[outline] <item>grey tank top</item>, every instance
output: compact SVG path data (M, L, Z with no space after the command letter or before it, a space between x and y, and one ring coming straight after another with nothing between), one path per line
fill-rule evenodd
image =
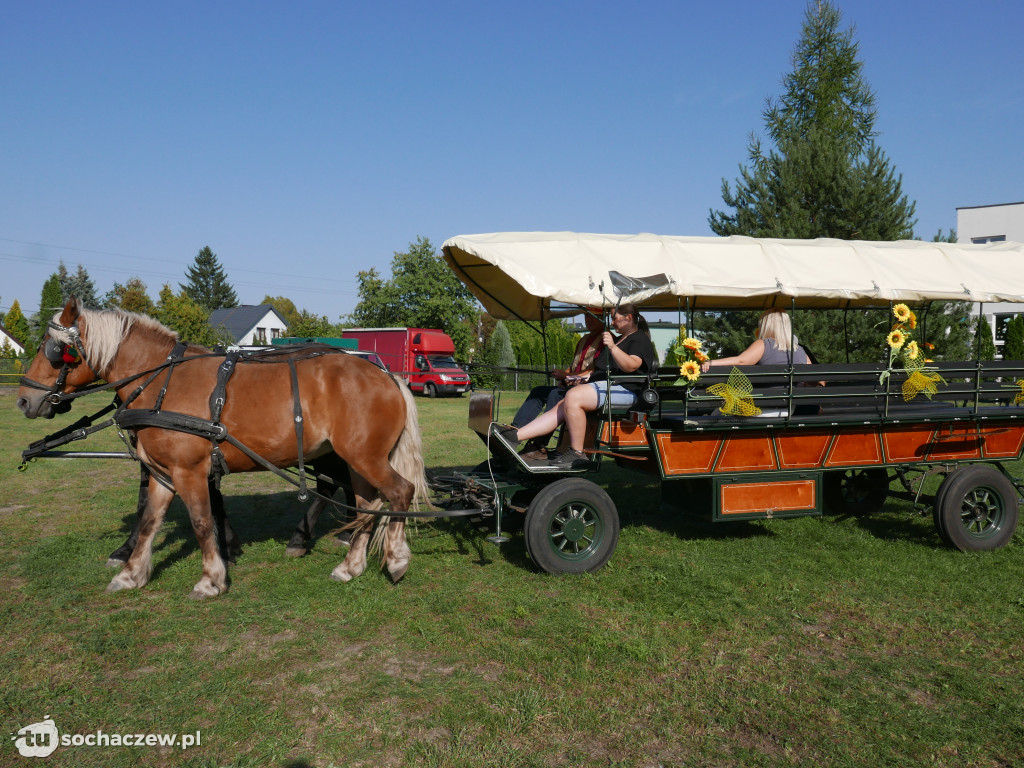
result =
M785 365L789 364L792 350L784 351L779 349L774 339L766 338L763 340L765 349L761 359L758 362L759 365ZM794 364L806 364L809 362L805 352L798 344L795 351Z

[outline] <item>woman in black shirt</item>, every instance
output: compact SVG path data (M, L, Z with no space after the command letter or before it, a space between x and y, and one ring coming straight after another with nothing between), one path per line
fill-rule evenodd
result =
M609 392L609 363L612 377L627 374L647 376L656 366L656 354L650 338L647 324L634 304L622 304L612 312L611 321L618 335L617 339L610 331L604 331L604 343L608 353L602 352L595 361L594 370L589 376L566 382L570 387L563 400L555 409L547 411L519 429L510 427L497 430L497 436L514 450L519 441L549 434L563 421L568 429L571 449L549 461L550 465L568 469L586 465L588 461L583 451L587 414L602 407ZM643 382L610 383L610 394L612 405L630 407L643 389Z

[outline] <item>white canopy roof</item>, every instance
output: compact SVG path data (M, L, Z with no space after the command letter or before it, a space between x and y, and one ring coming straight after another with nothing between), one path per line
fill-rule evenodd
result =
M1024 244L1008 242L974 245L907 241L887 242L845 241L832 239L794 240L739 237L678 237L647 234L629 235L585 234L566 232L522 232L456 236L443 244L444 259L494 317L539 320L560 304L610 306L618 301L609 273L616 272L635 278L666 274L669 280L665 290L656 296L632 299L646 307L675 308L682 302L693 308L754 309L773 307L838 307L941 300L984 302L1024 302Z

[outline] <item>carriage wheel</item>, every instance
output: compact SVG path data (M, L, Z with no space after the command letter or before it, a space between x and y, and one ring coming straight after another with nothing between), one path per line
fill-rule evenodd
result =
M861 516L875 513L881 509L888 495L889 481L887 471L880 468L854 469L844 471L830 472L825 475L823 492L826 505L835 513Z
M537 494L526 513L525 536L527 550L539 568L549 573L572 573L593 572L604 566L613 554L619 536L619 521L616 507L607 493L593 482L579 478L565 478L548 485Z
M1017 490L1005 475L989 465L973 465L961 468L950 474L943 483L937 496L936 518L940 534L948 543L962 551L976 551L996 549L1005 546L1013 536L1017 526L1019 507Z

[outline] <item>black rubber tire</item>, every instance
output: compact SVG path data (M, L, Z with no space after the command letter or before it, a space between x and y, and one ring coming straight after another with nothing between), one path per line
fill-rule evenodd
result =
M546 572L555 574L592 572L600 569L609 561L617 545L620 525L616 507L606 492L591 481L580 478L565 478L554 482L542 489L533 500L527 511L524 530L527 550L537 566Z
M959 467L951 472L946 474L936 492L933 507L933 523L940 536L943 541L952 546L945 529L945 525L939 510L942 508L945 493L949 486L949 482L953 475Z
M425 396L432 399L437 396L437 391L435 385L432 383L428 382L424 384L423 392Z
M1003 473L988 464L962 466L946 478L937 497L937 513L940 533L949 544L962 551L980 551L997 549L1006 545L1014 535L1018 523L1019 507L1017 489Z
M825 505L834 513L858 516L868 515L880 511L888 495L889 479L887 470L879 468L867 468L825 473L823 493Z

